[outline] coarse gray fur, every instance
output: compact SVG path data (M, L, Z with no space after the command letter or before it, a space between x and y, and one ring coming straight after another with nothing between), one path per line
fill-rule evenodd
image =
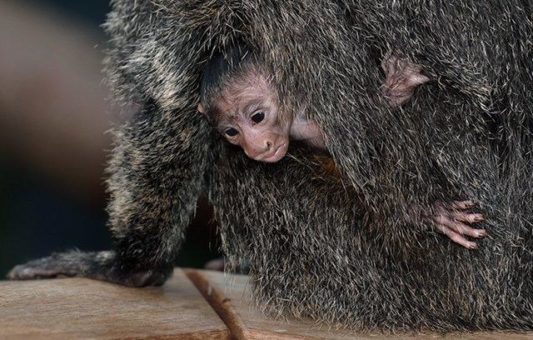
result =
M281 1L251 0L235 1L115 0L105 28L112 39L106 66L109 79L120 100L141 105L144 109L130 122L116 132L117 141L110 164L110 227L116 242L116 251L100 256L96 253L59 254L14 268L11 278L36 278L41 272L85 276L138 286L164 283L201 191L208 192L221 227L223 248L234 265L245 259L249 261L256 299L272 314L312 318L325 323L363 330L430 330L533 329L533 103L532 4L531 0L403 1ZM246 159L241 150L226 145L197 111L201 70L211 54L224 50L243 43L263 58L277 85L283 106L293 113L306 106L309 117L322 125L330 153L342 174L341 179L322 173L322 167L304 146L293 145L289 156L275 164L263 164ZM448 202L460 199L474 199L487 219L483 226L490 235L475 252L462 248L422 223L421 214L438 201ZM379 63L391 51L420 65L433 81L419 88L409 103L399 108L390 108L378 87L384 82Z

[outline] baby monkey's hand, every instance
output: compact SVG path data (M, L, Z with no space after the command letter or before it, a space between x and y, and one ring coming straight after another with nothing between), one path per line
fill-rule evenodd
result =
M440 202L436 203L433 216L431 218L437 230L450 238L454 242L463 246L469 249L478 249L478 244L469 240L464 236L467 236L478 239L487 236L486 230L472 228L470 225L484 221L484 217L482 214L470 212L469 209L473 208L476 205L471 201L455 201L448 204Z
M381 65L386 77L384 84L382 86L382 90L390 105L394 107L399 106L407 102L412 96L417 87L430 81L430 79L424 74L421 66L411 62L407 59L402 59L389 53L382 61Z

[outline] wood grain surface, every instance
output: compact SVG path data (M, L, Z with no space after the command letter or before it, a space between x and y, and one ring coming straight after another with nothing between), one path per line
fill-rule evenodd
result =
M177 268L172 279L162 287L152 288L129 288L98 281L76 278L34 281L0 282L0 339L181 339L355 339L370 340L393 339L464 339L468 340L487 339L493 340L502 339L518 340L533 339L533 334L489 333L465 333L443 336L435 334L405 335L361 334L321 327L309 321L277 320L266 316L252 303L250 284L247 276L227 275L223 273Z
M230 339L226 326L180 269L176 269L172 279L160 288L128 288L109 283L77 278L34 281L0 282L0 339L35 339L128 338Z

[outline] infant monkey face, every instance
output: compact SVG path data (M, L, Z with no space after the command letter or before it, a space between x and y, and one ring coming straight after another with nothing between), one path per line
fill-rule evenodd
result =
M208 114L216 123L218 131L232 144L242 147L246 155L253 160L272 163L280 160L286 155L289 144L289 136L291 125L291 119L284 119L284 115L280 110L276 93L265 78L259 75L247 74L240 79L236 79L223 90L215 101L212 111Z
M218 129L230 143L242 147L246 155L252 159L259 161L272 163L281 160L286 154L289 144L289 134L290 126L279 119L279 114L277 105L267 96L262 95L258 96L242 96L233 101L232 105L222 105L225 110L221 116L229 118L220 121L218 125Z

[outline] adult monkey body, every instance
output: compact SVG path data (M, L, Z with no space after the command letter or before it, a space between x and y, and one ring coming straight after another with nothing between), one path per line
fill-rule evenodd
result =
M156 0L152 1L116 1L107 26L113 45L108 62L111 80L121 98L143 104L144 110L117 134L117 146L110 166L111 224L117 252L59 254L18 267L12 273L13 278L31 278L61 274L93 277L131 285L162 284L170 272L172 260L201 191L208 190L220 221L224 248L234 262L243 257L250 260L256 295L274 312L310 317L362 329L532 329L533 263L532 208L532 102L531 1L441 2L310 1L266 3L262 1L211 2ZM325 131L327 146L343 176L343 183L315 175L319 172L304 148L291 150L296 159L287 159L269 166L248 160L241 153L223 146L202 116L197 114L198 86L202 66L212 52L221 51L240 41L262 54L278 86L282 105L295 112L302 104ZM493 239L483 242L474 253L427 232L427 225L405 222L407 206L426 207L437 200L447 202L459 198L475 198L488 220L485 225ZM422 87L405 107L390 110L380 95L381 74L379 62L387 51L399 51L421 66L435 81ZM361 207L351 204L357 196Z

